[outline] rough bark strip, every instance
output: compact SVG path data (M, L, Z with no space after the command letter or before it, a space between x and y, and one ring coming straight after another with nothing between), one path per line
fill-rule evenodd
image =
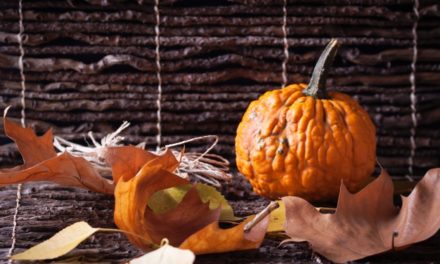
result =
M51 32L40 34L28 34L25 43L27 45L34 46L52 42L61 38L66 38L82 42L93 45L97 44L107 46L122 46L141 45L154 46L154 40L148 37L136 36L127 36L113 35L109 36L97 35L89 35L77 32L73 33ZM282 39L272 37L250 36L246 38L232 37L163 37L161 40L162 45L166 47L175 46L192 46L195 44L204 47L232 46L237 45L241 46L245 45L256 46L277 46L282 45ZM399 47L410 45L410 40L389 39L362 37L357 38L353 37L339 37L340 41L344 45L354 46L359 45L384 46L394 46ZM289 46L295 46L299 47L310 46L314 47L319 46L324 46L329 40L329 38L296 38L294 39L288 39ZM16 37L12 34L4 32L0 32L0 42L13 43L17 41ZM439 43L438 40L425 41L431 44Z
M81 54L100 55L106 55L111 53L118 54L123 54L135 56L140 56L150 60L155 58L154 50L142 47L119 47L97 46L56 46L46 47L24 47L24 52L31 57L37 55L53 56L59 57L81 55ZM242 48L238 47L214 47L202 49L198 47L185 47L187 48L175 49L161 52L161 59L164 61L174 61L177 56L183 59L189 59L195 57L199 57L214 52L223 53L232 57L235 56L247 57L262 60L272 60L277 59L281 60L284 56L284 52L278 49L269 50L265 48L251 47ZM374 53L364 53L360 48L348 48L340 47L339 56L343 59L355 64L368 66L381 65L395 61L409 61L413 50L409 48L397 49L387 49ZM319 50L315 50L295 55L289 57L288 64L308 64L313 65L314 61L319 57ZM437 63L440 59L440 50L426 48L419 51L418 61ZM19 52L17 45L6 46L0 46L0 53L11 55L17 55Z

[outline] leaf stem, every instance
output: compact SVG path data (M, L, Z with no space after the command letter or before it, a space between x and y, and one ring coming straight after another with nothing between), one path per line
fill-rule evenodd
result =
M328 207L316 207L316 210L321 213L329 213L331 214L336 212L336 208Z
M272 201L269 205L256 215L254 219L253 219L244 226L244 232L250 232L253 227L260 222L268 215L273 211L279 207L279 206L278 202L274 201Z

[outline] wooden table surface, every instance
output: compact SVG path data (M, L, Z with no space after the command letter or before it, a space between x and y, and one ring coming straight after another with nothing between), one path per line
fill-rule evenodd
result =
M23 185L21 203L18 214L17 221L15 254L48 238L64 227L78 221L84 220L96 227L115 227L113 220L113 211L114 201L112 197L76 188L61 187L57 185L44 183L31 183ZM307 243L291 243L279 247L279 242L284 238L268 236L261 247L255 250L200 256L196 258L197 263L327 263L328 261L314 253L309 247ZM112 263L121 263L142 253L131 245L122 233L98 233L92 238L83 243L65 258L72 260L79 260L87 262ZM440 263L440 233L429 240L411 247L403 251L388 253L368 258L358 263ZM0 187L0 262L6 262L8 252L11 246L11 235L13 223L13 218L16 202L16 186ZM249 186L238 177L237 181L224 192L232 205L237 215L247 215L260 211L267 205L268 201L248 193Z

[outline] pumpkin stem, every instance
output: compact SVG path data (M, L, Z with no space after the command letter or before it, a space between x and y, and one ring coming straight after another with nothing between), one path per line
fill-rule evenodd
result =
M307 87L303 91L304 95L312 96L316 98L326 98L327 94L326 93L326 78L334 59L339 47L339 43L337 39L332 39L327 45L321 55L319 59L314 68L312 76L310 81Z

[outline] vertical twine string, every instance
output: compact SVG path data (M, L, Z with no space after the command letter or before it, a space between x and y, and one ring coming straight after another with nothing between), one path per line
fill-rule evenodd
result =
M157 79L158 83L157 90L157 98L156 102L157 108L157 134L156 139L157 143L156 150L158 153L160 150L162 137L161 116L161 111L162 89L161 67L160 58L160 21L159 4L159 0L155 0L154 11L156 20L155 31L155 46L156 44L155 52L157 73Z
M21 125L25 128L25 112L26 108L25 99L26 88L25 84L26 80L25 78L23 60L24 56L23 41L23 36L24 28L23 21L22 4L22 0L19 0L19 6L18 10L19 16L19 32L17 36L18 39L20 55L18 60L18 64L20 73L21 81L21 107L22 105L21 114ZM18 184L16 194L16 204L13 217L13 222L11 238L11 246L8 252L8 257L11 257L14 251L16 243L16 235L18 212L19 212L21 197L22 184ZM9 259L8 263L12 263L12 259Z
M283 0L283 17L282 30L283 34L284 54L284 59L282 65L282 87L285 87L287 84L287 65L289 58L289 49L287 35L287 31L286 27L287 23L287 0Z
M416 68L418 53L417 45L418 41L418 37L417 30L419 18L419 0L414 0L414 5L413 9L414 13L414 23L412 28L413 44L413 50L411 66L411 71L409 79L411 86L410 103L411 101L411 114L412 126L410 130L410 155L408 159L408 174L406 178L411 181L414 181L413 177L414 173L414 159L416 152L417 147L415 139L417 126L417 111L416 82Z

